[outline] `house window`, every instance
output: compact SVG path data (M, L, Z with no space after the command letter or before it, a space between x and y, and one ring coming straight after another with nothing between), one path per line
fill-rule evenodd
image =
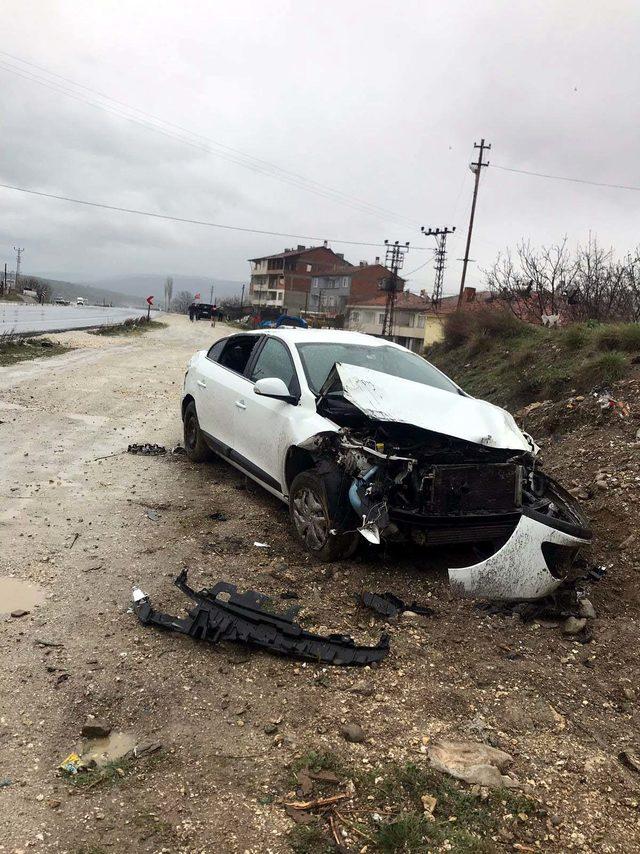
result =
M350 313L351 321L354 323L358 323L360 319L360 315L358 311L353 311Z
M384 323L384 319L385 315L384 313L379 313L378 316L378 324L381 325Z
M424 328L425 326L425 322L426 318L425 315L419 315L417 318L417 327L420 328Z

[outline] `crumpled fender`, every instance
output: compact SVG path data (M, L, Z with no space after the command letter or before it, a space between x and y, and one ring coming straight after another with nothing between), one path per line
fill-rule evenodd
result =
M562 583L562 579L555 577L550 571L542 550L543 542L576 548L588 544L590 539L576 536L523 514L510 538L497 552L487 559L471 566L448 569L449 582L455 591L465 596L491 599L512 600L537 599L550 594Z

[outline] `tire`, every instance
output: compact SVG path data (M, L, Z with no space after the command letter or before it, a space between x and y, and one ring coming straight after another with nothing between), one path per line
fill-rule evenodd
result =
M328 466L324 470L317 466L297 475L292 482L289 492L290 517L296 534L306 549L322 562L330 562L351 556L356 550L358 543L358 533L354 531L345 532L346 526L354 528L357 522L349 504L347 492L343 484L344 478L341 472ZM340 532L336 534L330 533L333 528Z
M213 455L210 449L207 445L203 434L199 426L195 404L192 400L188 405L185 411L183 422L184 445L187 457L193 462L198 463L207 461L211 459Z

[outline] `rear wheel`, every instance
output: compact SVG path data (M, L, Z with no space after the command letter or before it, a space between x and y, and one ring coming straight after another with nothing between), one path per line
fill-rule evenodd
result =
M188 405L185 411L183 424L184 432L184 445L187 457L192 461L197 463L206 461L211 459L213 455L211 451L207 445L199 425L195 404L192 400Z
M307 550L324 562L329 562L349 556L354 553L358 543L358 534L354 531L348 533L344 532L344 521L351 517L347 496L341 492L335 478L314 468L297 475L292 482L289 495L290 515L297 535ZM338 533L330 533L335 529Z

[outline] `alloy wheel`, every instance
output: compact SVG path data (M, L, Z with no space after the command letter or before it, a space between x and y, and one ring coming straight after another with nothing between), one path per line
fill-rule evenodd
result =
M309 549L318 550L322 548L327 539L329 526L324 507L316 494L308 487L304 487L293 498L293 512L294 522L300 535Z

